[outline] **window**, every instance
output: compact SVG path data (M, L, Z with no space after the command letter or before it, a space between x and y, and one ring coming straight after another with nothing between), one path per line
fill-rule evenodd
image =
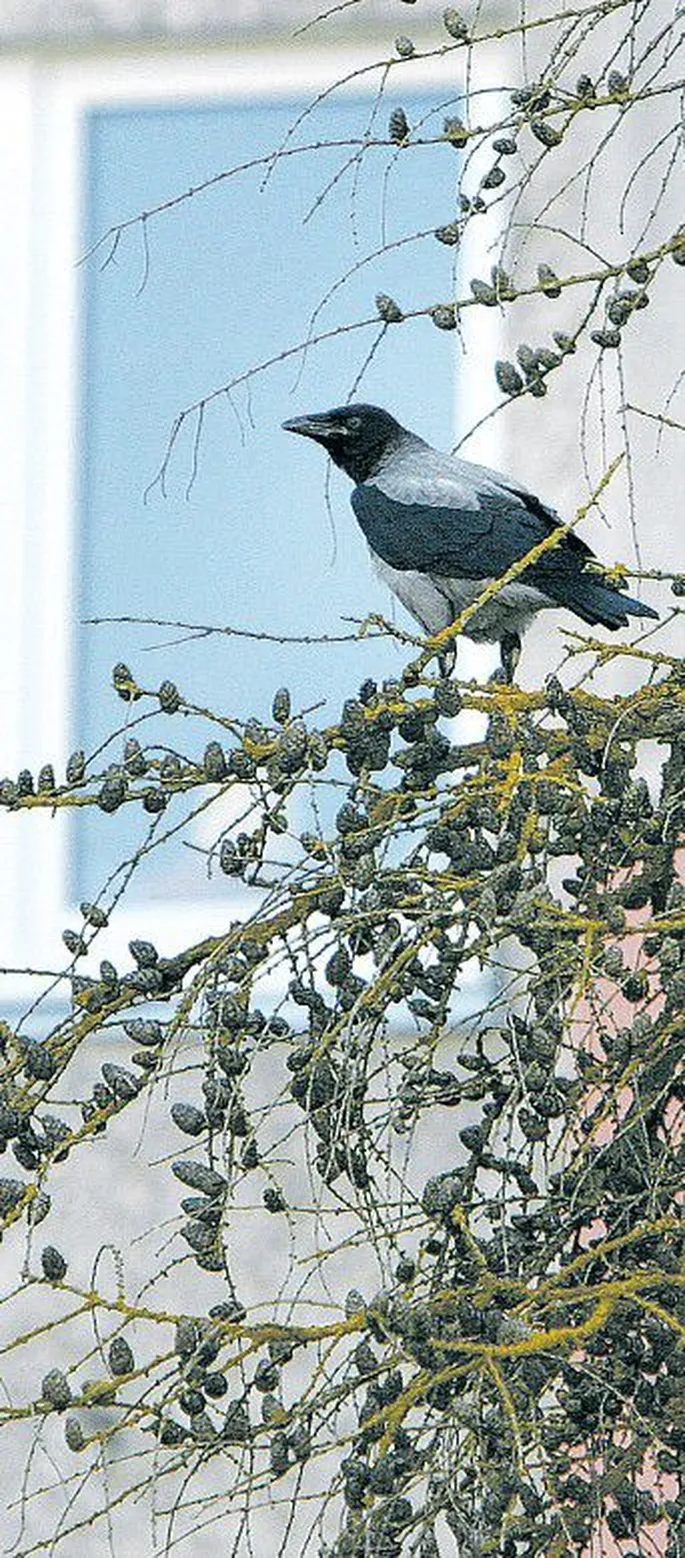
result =
M79 62L16 75L12 112L15 161L4 175L5 208L17 231L13 296L5 303L17 370L17 397L5 422L5 495L10 535L2 663L12 669L3 688L7 771L52 760L62 772L69 741L93 750L127 708L107 693L110 667L123 655L150 686L171 675L188 695L239 715L263 707L284 681L302 706L338 696L378 665L386 674L401 663L392 645L297 649L222 638L149 650L175 634L155 628L84 628L81 618L130 614L301 633L339 632L341 617L391 608L372 576L341 476L333 477L334 539L326 513L323 462L312 449L280 432L282 417L344 400L373 333L344 335L254 382L250 405L238 394L245 439L224 399L205 419L195 478L187 495L194 427L189 422L170 465L166 500L155 487L145 505L142 497L162 458L176 412L243 369L304 337L312 303L381 238L380 181L364 170L354 190L348 173L302 227L302 219L342 160L339 151L282 159L261 198L255 178L229 182L147 224L149 269L138 228L128 233L108 267L76 260L107 227L220 170L272 149L336 64L309 51L287 74L279 56L193 55ZM93 817L73 835L61 817L2 818L7 962L55 962L69 903L96 892L120 855L128 819ZM372 362L359 394L392 406L403 420L448 445L454 430L451 343L426 324L397 333ZM323 322L368 315L375 290L396 291L407 307L446 290L446 250L428 240L421 245L421 276L411 297L409 247L355 273ZM423 152L410 184L404 158L386 184L385 219L390 240L435 223L441 197L447 218L454 201L454 167L447 147L437 147L429 183ZM196 856L181 851L172 882L168 856L139 879L141 894L159 894L160 935L181 937L192 897L199 927L212 917L212 887L202 892ZM357 91L334 96L312 122L312 140L346 139L363 131L372 101ZM421 82L401 97L410 119L438 107L455 89L436 79ZM137 930L135 893L119 921L122 941ZM38 907L19 887L37 871L43 884ZM469 405L478 375L475 356L470 366ZM394 92L377 119L384 127Z
M305 338L312 307L358 259L382 244L379 162L349 173L320 199L348 154L344 149L282 158L261 194L264 169L233 179L149 224L147 257L138 230L125 235L109 267L89 263L85 277L83 413L83 480L79 537L80 618L130 614L304 635L345 633L344 618L389 608L386 596L372 576L363 539L348 511L345 478L334 479L331 517L326 514L324 461L281 431L283 416L342 402L377 330L344 334L250 383L208 409L201 428L191 417L172 454L165 485L142 496L162 458L176 412L246 369ZM181 636L168 631L114 627L78 630L74 720L79 744L92 751L108 733L118 707L106 692L109 670L125 649L145 686L171 675L196 702L239 717L268 712L275 687L287 682L297 708L325 701L331 709L379 662L387 670L401 663L392 645L296 646L222 638L145 653L138 646ZM249 163L282 144L308 99L289 94L281 98L97 110L85 122L88 151L86 247L126 213L145 209L224 166ZM410 424L433 422L446 443L452 438L451 343L430 339L427 328L395 332L391 346L374 358L359 393L393 407ZM445 250L424 240L356 271L321 318L319 329L374 314L373 294L382 286L415 303L446 285ZM452 210L453 162L439 146L430 180L412 181L404 164L387 183L387 240L433 226L436 210ZM93 815L78 820L77 896L90 896L119 857L131 818L121 813L112 826ZM364 133L370 99L347 95L324 105L305 137L343 143ZM170 868L178 891L197 892L198 861L187 851L176 852L178 879L166 851L137 877L132 893L168 892ZM425 94L406 102L411 117L422 118L437 101ZM444 393L430 380L441 349L445 360ZM421 274L411 295L411 253L420 254ZM164 742L164 716L153 725Z

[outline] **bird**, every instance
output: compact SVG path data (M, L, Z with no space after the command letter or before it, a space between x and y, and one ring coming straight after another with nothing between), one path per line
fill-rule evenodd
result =
M520 483L489 468L437 450L379 406L355 403L288 419L282 428L317 442L354 483L350 504L367 542L374 571L431 638L449 627L478 599L490 581L499 578L563 523L555 510ZM611 583L586 542L570 530L557 543L483 604L463 627L465 635L478 643L499 642L503 679L512 682L520 654L522 634L540 610L565 607L591 627L598 624L613 630L627 626L630 617L658 619L658 613ZM450 645L441 658L441 668L446 675L453 669L456 646Z

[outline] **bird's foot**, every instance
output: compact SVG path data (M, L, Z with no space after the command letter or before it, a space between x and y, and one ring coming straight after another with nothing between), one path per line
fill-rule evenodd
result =
M514 675L521 655L521 640L519 634L514 632L508 632L502 635L500 646L501 663L504 681L510 685L514 680Z
M452 642L438 655L438 663L440 674L443 679L448 679L453 673L456 666L457 650L456 643Z

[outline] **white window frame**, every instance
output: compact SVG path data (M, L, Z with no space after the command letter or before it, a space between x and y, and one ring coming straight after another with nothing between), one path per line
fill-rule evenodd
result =
M4 235L0 245L0 339L3 343L3 403L0 418L0 508L4 539L2 609L0 613L0 771L8 776L51 760L61 778L68 752L73 636L72 584L78 504L75 427L79 409L81 257L84 186L84 114L99 107L137 104L161 105L302 95L308 97L369 59L369 50L270 47L244 44L230 47L68 54L15 54L0 61L0 122L4 150L0 163L0 200ZM63 966L62 929L74 919L67 891L68 814L60 812L0 815L0 964L18 969ZM491 366L500 325L496 311L474 309L469 320L469 351L460 367L457 433L463 433L494 401ZM193 940L216 929L225 917L215 903L175 902L153 906L159 945L169 954L185 944L192 912ZM117 960L129 939L150 924L150 909L123 903L102 951ZM454 54L442 60L412 62L409 88L434 86L454 91ZM3 1000L22 1002L31 981L19 974L3 981ZM464 274L478 270L476 246L484 240L475 223ZM487 463L496 465L497 419L488 428ZM488 54L478 54L478 85L488 85ZM231 896L230 915L240 912L239 901ZM474 441L468 454L484 458Z

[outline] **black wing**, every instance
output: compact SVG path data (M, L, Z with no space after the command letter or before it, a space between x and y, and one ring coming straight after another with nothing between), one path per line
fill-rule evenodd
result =
M391 566L400 570L415 570L440 577L479 578L499 577L555 529L560 521L533 495L492 488L479 490L473 506L436 503L404 503L385 494L377 485L370 483L356 487L350 497L354 512L372 550ZM551 575L576 574L592 553L583 541L571 534L529 571L526 581L540 583Z

